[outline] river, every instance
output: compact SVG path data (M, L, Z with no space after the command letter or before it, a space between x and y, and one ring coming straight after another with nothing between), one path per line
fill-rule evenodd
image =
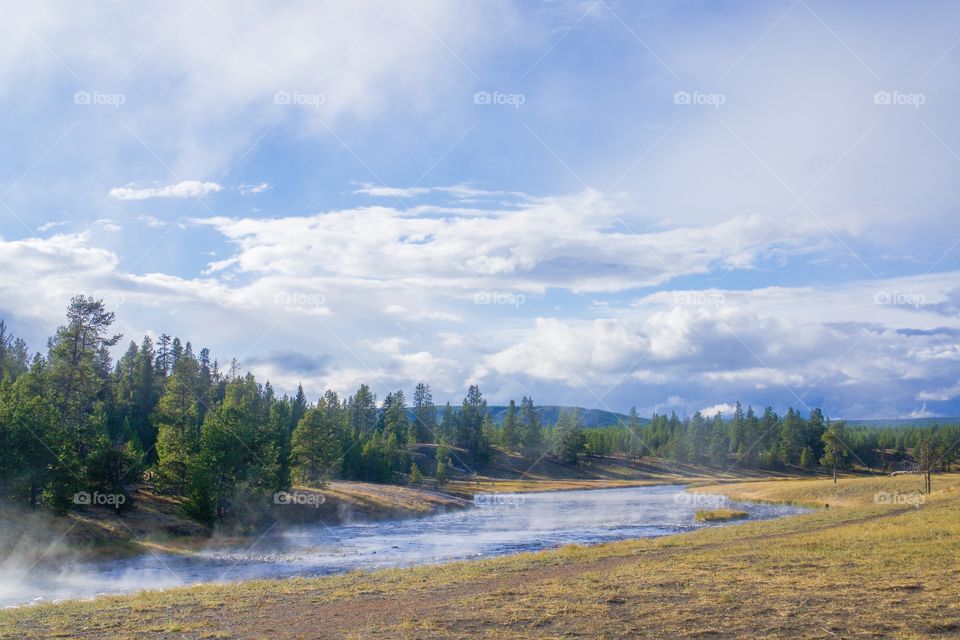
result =
M795 506L736 503L717 496L686 492L682 485L477 496L474 507L416 519L333 525L320 524L273 530L241 547L211 546L193 555L154 553L128 558L70 564L59 568L14 568L0 572L0 607L72 598L85 598L202 583L228 582L253 579L327 575L359 569L372 569L482 558L554 548L567 544L592 544L681 533L703 527L729 525L696 523L693 516L697 509L728 507L748 512L751 520L775 518L805 511Z

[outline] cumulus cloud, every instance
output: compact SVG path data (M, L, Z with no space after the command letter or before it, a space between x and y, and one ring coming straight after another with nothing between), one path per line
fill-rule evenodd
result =
M216 183L207 181L187 180L175 184L157 187L139 187L134 185L112 188L109 193L109 197L121 200L144 200L154 198L200 198L210 193L222 191L222 186Z
M719 413L723 416L730 417L735 411L736 407L728 403L721 403L706 407L700 410L704 416L711 417Z
M234 218L218 217L194 220L198 224L213 226L239 247L236 256L211 264L211 273L227 270L283 276L333 276L460 294L493 288L514 291L542 292L551 286L576 291L616 291L661 284L679 276L702 273L718 267L748 268L773 250L798 254L822 246L822 231L803 222L779 221L756 216L739 216L718 225L642 232L626 228L619 222L616 205L599 192L588 189L570 196L515 200L508 208L472 207L466 216L461 208L450 210L439 207L422 216L417 208L369 207L332 211L314 215L273 218Z
M292 391L301 381L312 395L331 387L346 394L365 381L384 391L422 380L432 383L441 397L455 398L467 381L478 382L493 398L536 390L538 401L621 410L635 404L643 414L669 406L690 411L738 399L755 406L792 404L802 409L822 405L833 417L905 416L913 412L948 413L957 403L956 380L960 371L960 320L875 299L877 289L919 292L930 305L947 301L960 274L948 273L812 288L727 289L660 291L636 299L630 304L607 304L596 318L543 316L519 307L480 305L454 288L426 287L422 300L409 294L407 281L394 282L379 271L366 275L355 262L353 278L318 276L309 261L249 272L238 279L227 269L192 278L156 273L137 275L122 272L118 255L93 246L85 233L0 242L0 269L9 276L0 283L3 316L23 319L12 326L37 328L30 344L38 346L59 321L70 295L80 292L105 298L118 315L121 331L134 340L148 330L174 332L227 358L235 355L282 391ZM441 313L454 311L470 324L453 333ZM426 310L413 329L397 333L396 320L416 318L420 308ZM34 283L28 291L18 283ZM240 247L241 256L254 249Z
M625 309L611 309L619 316L592 320L539 318L523 330L512 332L511 344L486 356L480 369L482 379L519 375L534 379L554 381L602 400L608 393L619 397L625 388L634 388L638 402L653 411L663 396L680 391L696 408L725 409L709 401L727 397L755 404L792 404L804 410L821 404L838 416L905 416L919 409L919 402L950 402L957 398L956 386L943 386L942 380L956 379L960 362L960 345L955 334L960 318L949 329L933 324L942 320L915 309L873 302L873 293L878 285L924 292L929 300L943 299L956 273L878 281L867 281L823 289L786 288L743 291L669 292L652 293Z

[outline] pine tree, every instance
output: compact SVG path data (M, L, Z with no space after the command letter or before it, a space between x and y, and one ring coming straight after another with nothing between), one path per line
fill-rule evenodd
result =
M72 299L67 312L68 324L60 327L50 344L50 389L54 404L59 411L61 424L71 434L79 461L84 460L90 448L91 434L89 430L93 406L103 390L110 370L108 348L114 346L122 335L110 336L106 335L115 319L113 312L107 312L102 301L78 295Z
M440 439L444 439L449 442L455 439L458 428L458 421L457 417L454 413L450 402L447 402L444 409L440 426Z
M294 430L292 442L293 475L299 482L315 486L323 486L327 480L334 476L341 453L340 444L336 429L324 407L310 408Z
M348 400L349 408L349 415L350 425L353 431L360 437L368 434L376 427L377 421L376 396L372 394L369 388L366 384L361 384L356 393Z
M418 486L422 483L423 479L422 473L416 463L413 463L410 470L409 484L414 486Z
M437 422L436 407L433 402L431 390L429 384L419 383L415 388L413 400L413 417L416 442L425 443L437 441Z
M800 458L800 465L803 469L808 470L812 468L814 459L812 449L808 446L803 448Z
M511 399L503 422L502 435L502 440L504 447L509 451L515 451L521 442L521 435L518 422L518 413L515 401Z
M729 443L726 428L723 422L721 415L717 413L710 428L710 432L709 455L711 463L715 465L721 465L725 463L729 447Z
M526 455L531 456L537 455L542 450L543 442L543 436L541 424L531 397L524 396L521 401L521 409L522 441L523 448Z
M573 465L577 463L586 446L586 441L579 414L577 409L570 410L562 409L559 415L557 426L557 455L563 463Z
M171 361L172 357L171 348L171 337L167 334L163 332L158 339L155 367L155 371L159 377L164 378L168 375L171 369Z
M167 379L165 391L158 404L154 421L158 429L156 445L158 461L158 478L161 489L175 495L183 495L189 484L189 470L199 447L198 433L197 429L199 412L195 389L197 380L198 366L195 360L188 358L181 358Z
M837 471L845 466L848 450L846 442L847 438L844 421L836 421L830 423L822 437L824 445L824 453L821 463L832 468L834 484L837 482Z
M384 401L381 415L382 425L382 429L388 434L393 434L401 446L407 444L408 432L410 425L403 392L399 390L395 392L388 394Z
M447 482L447 470L450 465L449 448L446 441L442 436L435 452L435 477L438 489L440 488Z

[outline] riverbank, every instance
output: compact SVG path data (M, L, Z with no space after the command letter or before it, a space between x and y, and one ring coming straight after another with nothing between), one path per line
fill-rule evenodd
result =
M60 515L40 510L33 511L0 503L0 569L7 561L14 560L21 565L42 564L52 566L72 561L117 558L158 551L189 554L211 545L247 544L264 530L276 526L321 522L329 525L358 522L421 517L470 505L463 497L423 488L356 482L330 482L323 490L303 487L293 488L267 507L254 513L256 524L241 527L237 522L228 522L211 529L181 515L176 499L154 493L146 487L137 488L132 509L119 513L107 507L90 507Z
M934 476L934 494L916 498L917 477L844 478L837 486L828 480L778 480L704 486L695 490L721 492L731 497L815 503L832 507L789 518L747 523L665 537L512 556L489 560L320 578L215 585L0 611L0 637L19 638L62 636L81 638L328 637L418 638L499 637L761 637L784 638L862 637L946 638L960 630L960 474Z
M478 493L516 493L629 487L724 480L735 481L759 477L759 472L724 469L659 460L618 457L587 457L579 465L563 465L549 457L530 458L496 449L492 458L478 474L464 468L439 491L429 479L418 487L343 481L330 482L323 490L300 487L293 489L285 503L246 508L239 517L210 529L180 514L178 500L153 492L148 484L134 488L133 507L121 513L107 507L87 507L59 516L43 510L34 511L0 503L0 568L7 558L16 557L17 563L53 565L71 561L116 558L151 552L193 553L212 544L248 545L270 527L318 522L330 525L367 521L414 518L469 506ZM420 445L417 454L426 459L434 455L434 445Z

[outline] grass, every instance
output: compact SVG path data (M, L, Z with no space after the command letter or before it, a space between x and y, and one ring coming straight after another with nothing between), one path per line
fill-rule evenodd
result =
M829 480L776 480L696 487L696 491L721 492L732 497L820 505L819 509L801 516L698 530L688 534L586 547L570 546L553 551L471 562L306 579L215 585L0 611L0 637L143 638L263 637L426 638L580 637L599 638L953 638L960 634L960 474L934 477L934 493L916 505L877 496L913 495L917 478L870 477L843 479L836 486Z
M696 511L694 520L701 522L722 522L749 518L749 514L745 511L729 509L713 509L711 510L700 510Z

